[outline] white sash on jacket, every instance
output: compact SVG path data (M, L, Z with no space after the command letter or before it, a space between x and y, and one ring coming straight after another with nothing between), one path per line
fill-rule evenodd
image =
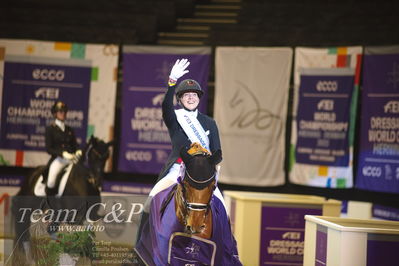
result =
M189 112L183 109L175 110L175 111L177 118L177 120L192 143L197 142L199 143L210 152L209 143L209 139L205 131L200 123L196 117L196 116L191 115L192 112Z

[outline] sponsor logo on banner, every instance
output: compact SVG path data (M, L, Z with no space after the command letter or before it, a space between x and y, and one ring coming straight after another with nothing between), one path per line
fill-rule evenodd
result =
M91 68L86 60L53 59L48 63L36 63L27 58L14 57L10 56L6 58L4 65L4 84L1 108L1 116L2 126L0 130L0 148L15 150L45 151L45 128L55 120L51 112L51 108L58 99L68 104L68 110L66 124L73 128L79 144L83 142L86 138L88 115L88 111L91 77ZM34 60L46 60L38 57Z
M399 50L396 54L376 54L372 55L366 54L363 67L363 82L361 119L360 124L360 135L356 183L356 187L363 189L382 192L399 193L399 116L399 92L397 84L398 77L398 73Z
M349 145L348 141L351 100L352 95L354 78L352 75L334 76L303 75L301 78L301 84L299 90L300 95L297 114L297 128L298 136L296 148L296 162L305 164L346 167L349 163Z

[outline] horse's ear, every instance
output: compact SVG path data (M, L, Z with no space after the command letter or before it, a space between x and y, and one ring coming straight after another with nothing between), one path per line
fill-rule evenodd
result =
M209 158L209 161L214 165L216 165L222 161L222 151L219 149L213 153Z
M106 142L107 147L113 146L115 143L115 142L116 141L113 140L109 141L107 144Z
M192 158L192 156L188 153L188 149L190 148L187 147L182 147L180 151L180 156L185 164L187 164L187 162L189 162Z

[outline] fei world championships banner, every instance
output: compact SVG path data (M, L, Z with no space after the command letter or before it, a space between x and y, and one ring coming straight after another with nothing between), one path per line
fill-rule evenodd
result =
M334 188L349 188L353 186L353 143L354 125L358 92L359 77L362 47L310 48L297 47L295 51L294 90L294 98L290 155L290 166L289 179L293 183L312 186Z
M382 192L395 193L399 193L399 46L391 46L389 47L366 47L365 52L363 70L363 81L361 118L360 122L361 126L359 146L359 152L356 182L356 187L362 189Z
M118 164L118 170L124 172L151 174L159 174L171 151L170 138L166 127L163 122L161 105L166 91L168 78L171 69L177 59L186 58L190 61L189 72L177 82L190 78L198 81L204 91L199 108L201 112L206 113L207 101L207 83L208 79L211 49L207 47L179 47L157 46L123 46L123 72L121 122L121 133Z
M1 97L0 106L1 113L0 136L0 165L33 167L46 164L49 156L45 150L45 127L54 121L50 109L57 100L65 101L69 108L66 123L74 128L80 148L84 146L87 137L94 135L106 141L113 139L114 108L116 92L116 72L118 56L118 47L114 45L108 45L50 42L27 40L8 40L2 39L0 43L0 93Z
M224 183L251 186L276 186L284 184L285 131L288 101L289 84L292 62L292 48L271 48L255 47L251 48L237 47L217 47L216 54L215 97L215 119L218 124L222 147L223 155L219 180Z

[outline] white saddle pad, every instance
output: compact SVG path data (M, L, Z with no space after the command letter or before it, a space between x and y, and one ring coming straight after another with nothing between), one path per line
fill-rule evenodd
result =
M66 168L66 170L63 176L62 177L59 185L57 194L54 196L58 197L62 196L68 179L70 173L72 168L73 164L69 164ZM37 196L46 196L45 189L45 184L43 184L43 176L41 175L38 179L35 185L34 190L34 194Z

